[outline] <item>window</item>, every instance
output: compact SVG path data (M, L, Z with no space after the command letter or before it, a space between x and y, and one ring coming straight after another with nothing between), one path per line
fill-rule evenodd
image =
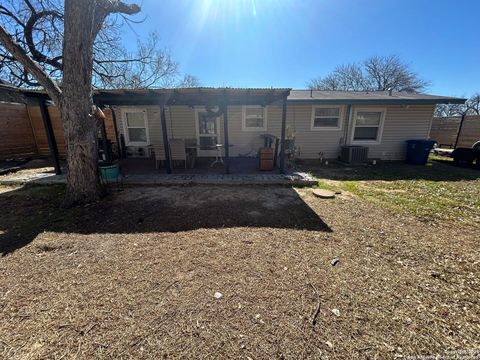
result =
M340 130L342 125L342 107L328 106L313 106L312 113L311 130Z
M218 118L208 116L207 112L200 111L197 113L198 123L198 135L200 150L213 150L218 142Z
M148 145L148 132L146 116L146 110L135 110L131 109L129 110L124 110L123 115L126 135L126 139L127 145L134 145L138 146L144 145Z
M355 117L353 130L352 135L352 143L380 143L383 124L385 113L385 109L379 110L363 110L359 109L355 111Z
M243 106L243 112L242 131L264 131L267 129L266 118L266 107L258 106Z

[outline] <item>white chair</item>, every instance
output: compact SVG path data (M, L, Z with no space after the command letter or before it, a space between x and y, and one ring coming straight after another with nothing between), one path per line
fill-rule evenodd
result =
M176 161L183 161L185 165L185 168L187 168L187 155L185 145L185 140L183 139L171 139L169 140L170 146L170 157L173 163Z
M154 145L154 149L155 163L156 168L159 169L160 165L160 163L164 163L166 160L165 152L164 150L164 146L162 145Z

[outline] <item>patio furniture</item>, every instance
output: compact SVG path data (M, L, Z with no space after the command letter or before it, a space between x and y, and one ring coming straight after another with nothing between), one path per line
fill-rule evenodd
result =
M115 183L119 192L123 186L123 176L121 170L120 164L116 162L112 163L104 162L100 162L98 166L99 173L100 177L100 182L106 190L109 185Z
M183 161L186 169L187 167L187 154L186 150L185 141L184 139L171 139L169 140L170 146L171 158L173 165L177 161Z
M155 166L158 170L160 166L160 163L162 163L166 161L166 158L164 149L163 145L154 145L154 146Z
M215 159L210 166L213 167L215 164L220 163L224 165L224 162L222 156L222 151L223 145L221 144L216 144L215 147L216 152Z
M198 147L196 138L186 138L185 141L185 147L187 155L187 162L189 163L190 167L190 168L194 168L196 160Z
M295 168L296 164L295 163L297 156L299 156L300 152L300 148L296 146L295 145L295 139L286 139L285 142L285 155L287 159L287 164L288 168Z
M259 166L260 170L265 171L269 171L273 170L274 162L274 149L269 147L259 148Z

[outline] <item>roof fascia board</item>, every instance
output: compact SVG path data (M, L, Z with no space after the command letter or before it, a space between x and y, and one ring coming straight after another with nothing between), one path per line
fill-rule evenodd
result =
M464 104L467 99L450 99L445 99L378 99L374 100L346 99L289 99L286 101L290 104L319 105L329 104L336 105L425 105L448 104Z

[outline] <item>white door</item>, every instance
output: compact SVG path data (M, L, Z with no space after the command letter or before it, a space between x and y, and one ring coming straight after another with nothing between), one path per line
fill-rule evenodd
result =
M216 145L220 143L220 126L219 117L208 117L206 110L197 110L196 113L197 143L198 145L198 156L205 157L212 157L216 155Z

